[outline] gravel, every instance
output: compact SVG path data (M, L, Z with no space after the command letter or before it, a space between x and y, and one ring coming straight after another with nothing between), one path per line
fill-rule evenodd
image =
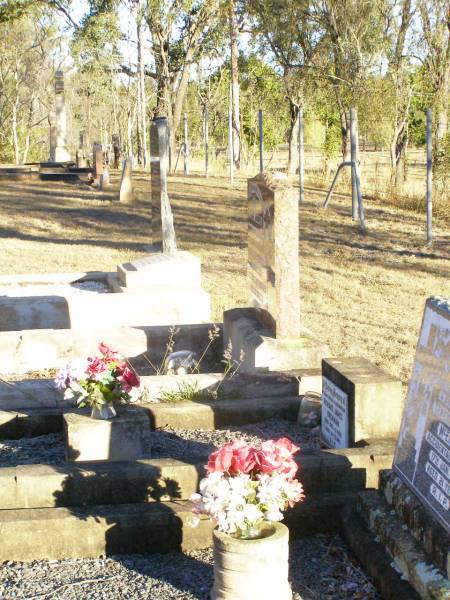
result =
M0 295L11 297L30 297L42 295L47 296L63 295L69 293L89 292L104 293L109 293L110 291L106 283L100 281L91 280L87 281L73 283L45 284L16 284L0 287Z
M211 548L186 554L176 553L161 555L119 555L107 558L36 561L29 563L4 563L0 569L0 599L5 600L19 599L34 600L162 600L208 600L213 581L213 560ZM380 600L379 596L361 569L353 560L343 542L338 536L318 535L292 542L290 555L290 577L293 590L293 600Z
M304 450L320 447L318 429L301 428L295 422L278 419L272 419L260 423L211 431L202 429L185 430L167 427L156 430L152 437L152 458L204 458L217 447L238 438L259 447L263 440L282 437L288 437ZM11 467L23 464L61 464L65 462L65 454L64 441L62 433L54 433L32 438L23 438L16 440L0 440L0 467Z

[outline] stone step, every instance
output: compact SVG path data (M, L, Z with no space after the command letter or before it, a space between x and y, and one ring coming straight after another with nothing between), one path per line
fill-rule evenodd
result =
M388 504L394 509L398 517L408 528L410 532L441 570L447 573L450 579L450 536L443 527L429 512L425 510L421 501L402 481L393 470L381 470L380 475L380 490Z
M183 389L183 386L194 387L200 392L209 390L214 391L220 383L221 398L225 399L240 400L244 398L256 398L288 396L298 396L299 390L299 381L296 375L288 375L278 372L257 374L238 374L231 379L223 381L223 373L207 373L180 375L141 376L141 385L149 399L158 400L163 392L176 392ZM0 410L10 410L33 409L41 407L49 408L73 406L73 401L64 400L63 393L56 388L52 379L25 379L10 383L0 382Z
M201 402L149 403L137 405L148 411L153 429L168 426L177 428L192 429L201 428L210 430L220 427L253 423L276 417L292 420L296 420L301 400L298 396L261 397L242 399ZM58 406L16 410L10 409L0 409L0 439L16 439L22 437L31 437L62 430L62 416L64 412L78 412L74 409L63 404Z
M193 528L186 525L192 517L191 504L185 500L165 503L152 503L109 505L81 508L51 508L8 510L0 510L0 561L27 561L41 559L56 559L84 557L95 557L120 553L149 553L191 550L210 546L212 526L208 519L202 520L197 528Z
M60 506L80 506L102 504L126 504L146 502L188 499L197 489L199 478L203 477L203 466L207 460L207 454L192 460L160 459L149 459L125 463L90 463L51 465L23 465L15 467L0 468L0 507L4 509L39 508L48 508ZM321 450L299 452L298 458L299 470L298 476L304 487L306 495L325 493L352 493L365 489L378 479L378 467L392 460L392 448L381 445L371 444L364 448L356 448L339 451Z
M122 553L155 553L193 550L209 546L212 541L212 525L208 519L202 518L196 528L190 526L192 515L190 502L178 500L171 502L111 505L77 508L66 507L12 510L0 510L0 561L29 561L41 559L52 559L92 557ZM351 503L355 496L347 493L312 496L288 512L286 520L293 538L304 535L337 530L339 523L339 513L343 506Z
M447 573L442 572L435 564L409 530L398 517L396 513L378 491L366 491L358 493L358 510L366 525L379 542L384 546L392 557L395 565L401 572L403 576L412 586L422 599L428 600L445 599L450 598L450 583Z
M46 508L68 506L81 506L109 504L128 504L160 501L187 500L198 488L198 482L203 473L203 467L207 457L205 459L191 462L169 459L142 460L137 462L109 463L85 463L78 465L26 465L0 469L0 505L1 509Z

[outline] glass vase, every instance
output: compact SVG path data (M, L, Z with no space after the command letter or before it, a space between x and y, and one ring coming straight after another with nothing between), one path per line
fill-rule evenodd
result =
M111 419L117 416L114 406L111 404L103 404L98 407L96 406L92 406L91 414L91 418L99 420L106 420Z

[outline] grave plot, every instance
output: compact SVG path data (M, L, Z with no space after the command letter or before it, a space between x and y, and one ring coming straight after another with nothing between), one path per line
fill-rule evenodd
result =
M196 492L210 451L228 441L244 439L257 446L265 440L287 436L302 448L296 459L307 498L286 513L292 541L311 535L333 534L343 529L355 553L347 512L360 507L360 493L379 487L380 470L390 469L401 412L400 383L361 358L328 359L328 349L301 326L290 271L298 271L298 249L293 241L288 250L280 243L289 222L289 188L264 176L252 182L251 225L254 229L248 277L257 276L259 284L252 291L252 306L225 312L223 325L209 322L209 299L202 289L199 260L175 248L164 253L164 243L173 243L170 215L163 211L164 178L156 178L161 211L156 219L156 250L145 260L120 265L116 274L102 274L98 277L69 276L64 284L74 289L67 307L58 313L53 306L46 313L52 319L71 314L70 323L0 332L4 360L16 375L0 387L0 527L5 537L0 549L0 561L20 561L86 559L133 553L193 552L210 547L212 524L205 518L193 529L190 496ZM118 418L96 422L53 386L54 371L69 361L95 355L100 341L120 350L140 376L145 394L134 404L118 408ZM386 598L415 598L412 586L398 577L384 548L379 553L382 573L366 568L382 590L386 579L396 593ZM152 300L174 319L175 325L151 323L152 311L142 314ZM185 311L182 294L185 289L200 302L187 305L190 317L170 306L167 297ZM108 297L119 299L114 312L131 321L117 323L108 312ZM31 294L24 306L39 310L38 294ZM357 583L376 596L361 572ZM14 318L31 318L26 309L13 314ZM308 589L298 586L298 598L307 598ZM390 414L389 427L381 417ZM196 318L199 305L204 319ZM323 387L323 409L319 408ZM322 426L316 427L321 412ZM348 575L349 562L343 561Z

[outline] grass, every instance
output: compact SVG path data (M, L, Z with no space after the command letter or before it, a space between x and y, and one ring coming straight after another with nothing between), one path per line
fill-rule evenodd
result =
M412 210L369 199L365 201L367 233L362 235L350 217L350 197L337 193L327 210L320 209L324 199L323 191L307 187L304 203L300 207L300 256L301 310L303 323L330 345L332 355L365 356L407 383L410 373L425 300L430 295L450 296L450 241L448 221L442 217L435 220L433 247L426 246L425 216ZM146 255L151 241L150 188L148 175L134 173L137 201L132 206L98 200L98 194L87 188L54 182L26 183L2 182L0 188L0 242L1 274L99 270L114 271L117 264ZM200 256L203 266L203 286L212 296L212 319L219 322L225 309L248 305L246 267L247 260L246 180L240 177L232 184L225 178L211 177L207 180L195 173L189 177L173 176L169 182L179 246ZM113 190L117 188L118 174L112 174Z

